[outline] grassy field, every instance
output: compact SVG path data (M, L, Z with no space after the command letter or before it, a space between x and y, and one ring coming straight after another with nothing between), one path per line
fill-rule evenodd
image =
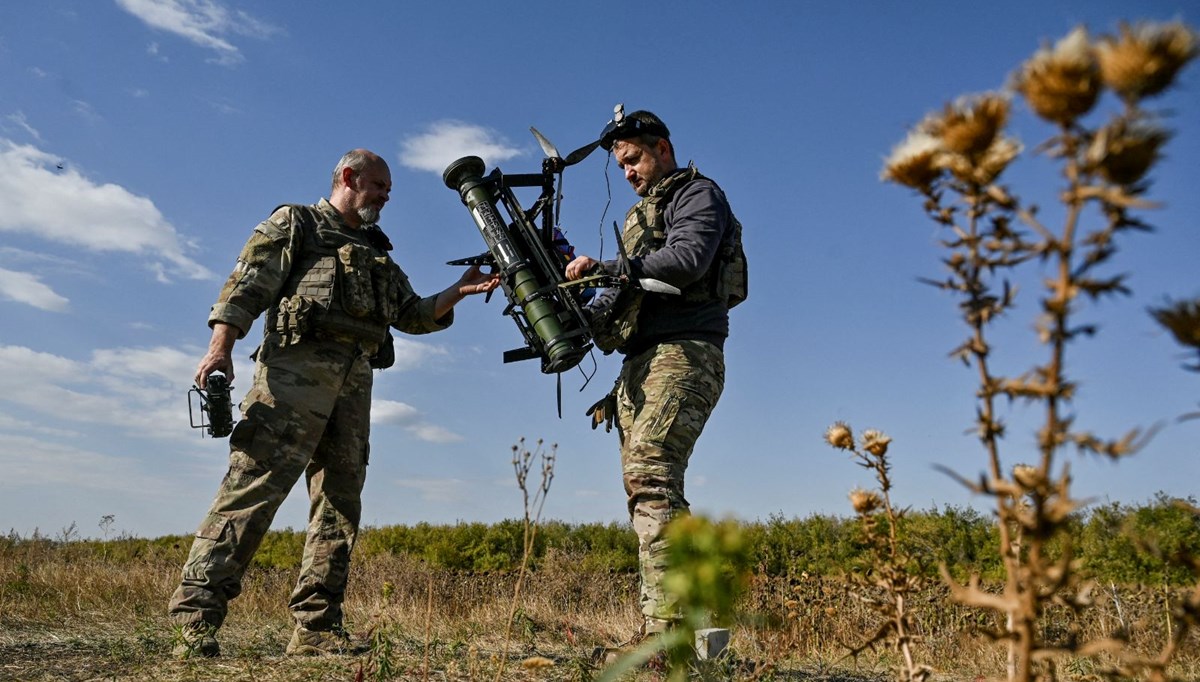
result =
M220 635L224 655L215 660L175 661L170 654L176 636L165 616L165 604L176 583L187 546L142 544L133 557L117 551L118 543L0 542L0 680L359 680L493 680L502 662L504 680L591 680L602 674L593 652L623 642L636 630L635 574L586 571L582 556L550 550L527 581L507 641L505 635L517 575L510 571L472 572L436 567L407 555L367 555L355 565L347 604L348 624L362 650L353 656L301 660L283 656L292 625L285 606L296 573L290 568L253 567ZM728 657L696 671L706 679L819 680L854 682L895 679L896 651L870 650L854 661L846 658L848 647L862 643L879 626L879 615L848 590L844 579L803 576L754 576L741 602ZM951 604L943 587L933 587L911 599L921 639L915 650L922 661L936 669L934 680L1002 679L1005 652L973 631L993 616ZM1097 603L1082 620L1063 614L1047 613L1046 628L1090 637L1128 631L1138 651L1156 652L1171 625L1165 600L1180 592L1162 588L1109 586L1099 591ZM1094 680L1109 662L1102 657L1061 661L1060 680ZM1193 634L1172 669L1178 679L1200 679L1200 639ZM661 679L662 674L643 670L637 679Z

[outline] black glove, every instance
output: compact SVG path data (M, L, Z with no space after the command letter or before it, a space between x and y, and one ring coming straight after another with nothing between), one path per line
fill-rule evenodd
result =
M591 425L593 430L597 428L601 422L605 422L605 432L611 431L613 423L616 417L617 405L616 397L615 393L610 393L595 403L587 410L586 415L591 417L592 421Z

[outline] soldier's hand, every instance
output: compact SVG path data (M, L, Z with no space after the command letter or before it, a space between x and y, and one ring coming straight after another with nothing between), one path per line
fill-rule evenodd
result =
M196 385L202 389L206 389L208 376L215 372L222 372L228 380L232 381L234 376L233 365L231 354L222 354L210 352L201 359L196 371L195 380Z
M473 265L462 275L457 283L459 293L464 296L489 292L493 290L499 286L500 280L498 273L483 273L479 265Z
M591 426L594 431L602 421L605 423L605 432L611 431L614 420L616 416L616 394L610 393L594 404L587 410L586 415L590 416L592 421Z
M228 324L218 322L213 325L212 335L207 352L198 365L194 379L196 385L202 389L207 388L207 379L210 374L217 371L222 372L231 384L234 378L234 370L232 356L232 350L239 333L238 328Z
M599 263L590 257L585 255L580 255L566 265L565 274L567 280L575 280L588 274Z

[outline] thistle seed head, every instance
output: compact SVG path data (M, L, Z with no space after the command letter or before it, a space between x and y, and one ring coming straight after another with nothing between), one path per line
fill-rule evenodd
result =
M994 182L999 176L1023 150L1023 146L1015 139L1002 137L995 139L990 147L982 154L976 157L971 157L961 154L947 154L942 156L941 161L947 170L960 181L986 186Z
M862 446L864 450L877 457L881 457L886 454L888 446L892 439L878 430L869 429L863 432L862 439Z
M1026 490L1036 490L1045 482L1043 478L1036 467L1030 465L1020 464L1014 466L1012 471L1013 479Z
M861 489L853 489L849 495L852 506L856 513L865 516L870 514L882 507L882 500L876 491L869 491Z
M1178 343L1188 347L1200 349L1200 299L1190 300L1183 300L1168 304L1161 308L1151 308L1150 312L1157 322L1171 333Z
M1013 88L1025 97L1036 114L1049 121L1066 125L1086 113L1094 106L1101 89L1099 68L1085 28L1077 27L1052 48L1042 48L1020 67L1014 77Z
M1108 181L1120 185L1131 185L1140 181L1159 158L1159 150L1170 138L1170 132L1143 119L1135 120L1117 119L1099 130L1086 152L1086 162Z
M844 422L838 421L827 429L824 436L826 441L832 446L839 449L846 450L852 449L854 445L854 439L850 427Z
M946 106L941 115L930 117L924 124L925 131L941 140L943 146L947 151L972 157L987 151L1007 121L1010 107L1008 98L996 93L987 93L976 97L964 98Z
M1096 45L1096 53L1103 81L1129 103L1160 93L1170 86L1179 70L1198 53L1197 34L1179 21L1169 23L1144 22L1132 27L1122 23L1119 37L1106 36Z
M942 169L936 161L943 150L941 141L936 137L919 129L910 132L900 144L896 146L886 160L880 178L884 181L897 183L926 193L942 173Z

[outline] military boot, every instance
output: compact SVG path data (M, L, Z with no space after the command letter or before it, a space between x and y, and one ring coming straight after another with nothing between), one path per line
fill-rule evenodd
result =
M664 671L666 666L666 653L657 643L659 639L671 626L670 622L647 618L641 628L626 642L614 646L598 648L593 651L593 662L607 666L613 665L637 653L644 653L649 657L637 667L649 670ZM653 652L645 651L654 648Z
M328 630L311 630L298 625L295 629L286 649L286 654L296 656L317 656L350 654L353 650L348 633L342 628L338 627Z
M182 626L177 634L177 642L171 653L176 658L182 660L193 658L211 658L220 656L220 646L215 636L217 628L203 621L199 621Z

